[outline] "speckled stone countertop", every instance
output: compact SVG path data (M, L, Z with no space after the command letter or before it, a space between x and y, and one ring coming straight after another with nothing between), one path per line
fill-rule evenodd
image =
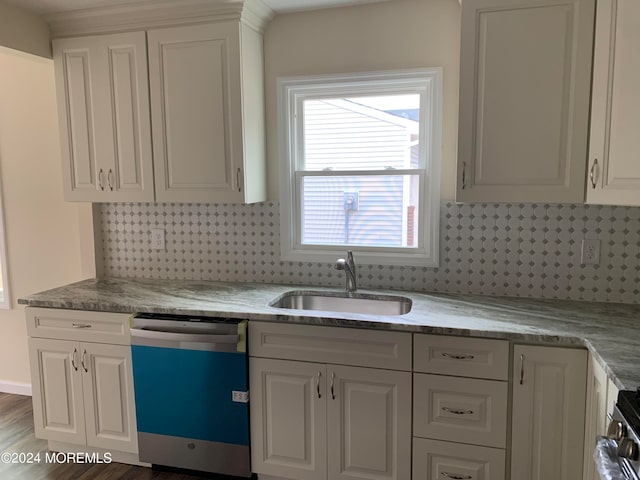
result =
M589 349L619 388L634 389L640 385L640 305L634 305L471 295L409 292L384 290L362 291L383 295L406 296L414 302L410 313L398 316L383 316L333 312L321 312L281 309L268 306L274 299L291 290L335 292L336 288L304 287L284 285L191 281L138 280L110 278L86 280L19 299L20 304L42 307L117 312L148 312L232 317L281 322L330 325L505 339L515 342L552 344L560 346L583 346Z

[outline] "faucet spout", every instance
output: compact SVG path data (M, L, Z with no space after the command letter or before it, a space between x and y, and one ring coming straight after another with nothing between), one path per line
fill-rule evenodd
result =
M357 291L356 267L352 251L347 251L347 259L338 259L334 265L336 269L345 271L346 287L346 292L351 293Z

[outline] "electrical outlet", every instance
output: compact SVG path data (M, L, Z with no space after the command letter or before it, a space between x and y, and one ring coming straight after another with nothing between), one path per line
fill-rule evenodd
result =
M581 263L585 265L596 265L599 263L600 253L600 239L582 239Z
M151 249L156 250L165 250L165 230L162 228L151 228Z

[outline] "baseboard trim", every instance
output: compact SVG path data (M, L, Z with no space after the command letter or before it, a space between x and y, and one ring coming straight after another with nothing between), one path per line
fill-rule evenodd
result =
M32 388L31 384L15 382L4 381L0 381L0 392L14 394L29 396L32 396Z

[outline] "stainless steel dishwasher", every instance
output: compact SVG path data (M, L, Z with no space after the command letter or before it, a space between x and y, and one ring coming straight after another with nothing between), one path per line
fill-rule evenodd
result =
M249 443L248 374L246 348L246 321L236 319L154 314L136 314L132 320L131 328L133 369L140 461L161 465L243 477L251 476Z

